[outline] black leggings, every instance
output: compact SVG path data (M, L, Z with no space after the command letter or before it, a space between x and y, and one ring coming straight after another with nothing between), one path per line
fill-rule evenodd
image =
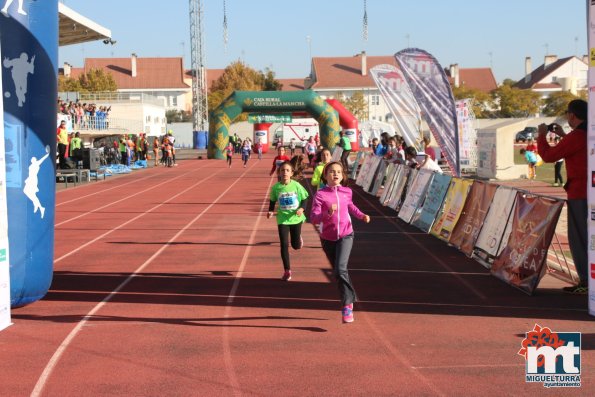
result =
M301 229L302 223L297 224L289 225L278 224L278 229L280 241L280 249L283 266L285 270L290 270L290 259L288 247L289 241L291 242L291 245L294 250L300 249L302 244L301 233Z

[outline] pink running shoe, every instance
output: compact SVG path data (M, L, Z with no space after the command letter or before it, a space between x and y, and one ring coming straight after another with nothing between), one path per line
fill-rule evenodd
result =
M353 304L349 304L349 305L344 306L342 310L342 317L343 323L350 323L354 321L353 310Z
M292 274L291 270L286 270L283 275L282 278L283 281L290 281L292 276Z

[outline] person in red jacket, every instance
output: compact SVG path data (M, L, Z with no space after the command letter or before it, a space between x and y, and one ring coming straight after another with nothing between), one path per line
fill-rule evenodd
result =
M273 175L284 162L292 160L286 155L285 154L285 149L282 145L277 149L278 151L278 155L273 159L273 163L272 168L269 175Z
M570 101L566 111L569 126L573 129L567 135L559 124L553 124L553 132L562 139L556 146L550 146L547 140L548 127L544 124L538 125L538 148L540 155L545 162L555 162L561 159L566 161L567 181L563 188L567 191L568 229L568 238L571 252L580 281L577 286L565 287L563 291L578 294L584 294L588 293L587 218L587 127L588 105L586 101L579 99Z

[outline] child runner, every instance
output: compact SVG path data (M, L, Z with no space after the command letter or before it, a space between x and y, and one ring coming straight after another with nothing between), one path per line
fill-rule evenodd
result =
M273 175L274 172L278 170L282 163L292 160L287 156L285 154L285 149L282 145L277 149L278 151L278 155L273 159L273 163L272 168L269 175Z
M316 153L316 151L317 147L315 142L314 141L314 137L310 137L308 141L305 146L306 154L307 152L308 160L309 164L312 164L313 159Z
M320 157L320 163L315 167L311 181L311 185L319 189L325 187L324 182L321 183L321 178L324 167L331 160L332 156L329 149L322 149Z
M338 162L332 162L325 166L322 179L327 186L316 193L311 211L311 223L320 225L320 235L323 249L333 267L335 277L338 281L338 285L341 297L342 307L342 319L344 323L354 322L353 311L353 304L356 299L356 294L348 273L348 264L354 236L350 215L369 223L370 217L359 210L352 201L352 190L344 185L347 180L342 164Z
M294 171L290 162L285 162L278 168L278 173L280 181L271 188L269 210L267 214L267 219L272 217L276 202L280 204L276 215L280 242L280 249L284 270L282 280L287 281L291 280L292 272L291 274L290 260L288 246L289 240L294 251L302 248L303 244L303 240L301 236L301 228L302 224L305 220L304 210L308 196L308 193L300 183L292 179Z
M232 157L235 150L233 143L230 141L225 149L225 150L227 157L227 162L230 169L231 167L232 161Z
M520 154L525 156L528 166L528 174L527 179L532 180L536 178L536 171L537 157L534 151L524 149L523 147L521 150L520 148Z
M244 168L246 168L248 160L249 160L252 148L251 147L250 141L247 139L243 142L241 151L242 159L244 163Z

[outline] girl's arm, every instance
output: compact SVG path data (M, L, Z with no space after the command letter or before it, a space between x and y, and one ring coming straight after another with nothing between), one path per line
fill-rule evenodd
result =
M323 201L320 196L319 194L316 194L314 198L311 210L310 217L310 222L313 224L317 224L321 223L323 216L322 207Z
M276 202L277 201L270 200L269 205L269 207L267 215L267 219L272 217L272 215L273 215Z
M320 185L320 181L323 167L316 166L311 179L311 185L317 187Z

